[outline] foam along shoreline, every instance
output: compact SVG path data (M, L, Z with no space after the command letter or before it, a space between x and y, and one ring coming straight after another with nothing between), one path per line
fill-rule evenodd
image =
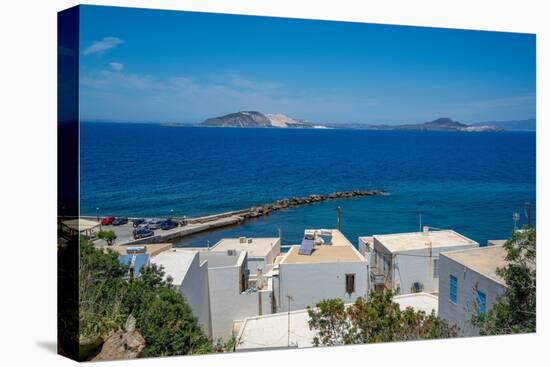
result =
M286 198L273 202L251 207L246 209L205 216L185 219L185 224L172 229L164 231L156 231L155 235L151 237L135 240L131 240L131 234L125 237L130 239L117 244L122 245L129 245L168 242L198 233L229 226L242 224L248 220L268 215L273 212L293 207L312 204L325 201L358 198L356 197L379 196L388 195L387 192L380 190L356 190L352 191L334 192L326 195L316 194L300 197Z

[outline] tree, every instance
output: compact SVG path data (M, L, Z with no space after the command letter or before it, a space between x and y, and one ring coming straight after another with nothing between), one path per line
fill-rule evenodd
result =
M308 308L310 329L315 329L317 333L313 341L314 346L324 346L412 340L424 339L445 338L457 336L457 327L447 325L447 322L437 317L433 311L428 315L422 311L415 311L411 306L402 311L398 304L392 301L393 296L392 292L371 292L367 301L360 297L355 303L346 307L341 299L331 299L320 301L315 309Z
M191 354L202 354L212 352L212 347L209 339L205 336L182 295L176 291L171 283L163 280L164 272L153 264L152 266L141 271L141 276L130 283L128 293L125 299L126 312L135 315L137 322L137 328L146 340L146 346L142 353L143 357Z
M176 291L171 283L163 280L164 272L154 266L142 269L140 277L133 279L128 277L128 267L118 262L118 254L110 250L104 251L94 248L93 244L82 237L80 245L80 297L79 301L80 333L80 341L91 341L106 337L111 332L121 328L130 314L136 318L136 328L145 340L145 347L140 356L162 356L206 353L212 350L210 340L205 336L182 295Z
M98 234L98 238L101 239L105 240L110 247L114 242L114 241L117 237L114 231L112 230L100 230Z
M504 279L507 287L505 291L489 311L472 317L472 325L479 327L480 335L492 335L536 332L536 230L527 228L523 231L515 231L504 245L507 253L506 258L507 266L497 269L497 274Z

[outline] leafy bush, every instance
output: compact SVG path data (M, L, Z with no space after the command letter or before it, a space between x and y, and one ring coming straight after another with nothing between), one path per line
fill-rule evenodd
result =
M422 311L415 311L411 306L402 311L399 305L392 301L393 296L392 292L371 292L367 301L360 297L354 304L346 307L341 299L330 299L321 301L315 309L308 308L310 328L316 330L317 334L313 341L315 346L321 345L325 346L413 340L443 338L453 337L457 335L457 330L455 326L449 326L447 322L437 317L434 312L427 314Z

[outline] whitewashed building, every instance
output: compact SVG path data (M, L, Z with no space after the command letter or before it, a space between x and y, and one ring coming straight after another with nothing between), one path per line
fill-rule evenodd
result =
M446 251L479 247L478 243L452 230L430 230L426 226L422 232L376 235L369 237L360 238L360 244L370 256L371 285L374 290L392 289L396 295L425 291L429 293L438 292L439 284L439 254Z
M172 282L183 296L197 319L199 324L208 336L212 336L212 328L210 306L208 267L206 261L199 258L198 252L172 248L158 254L151 259L150 263L162 267L165 273L164 278L172 277Z
M241 237L237 238L226 238L222 239L211 248L210 251L217 252L226 252L229 250L247 251L247 264L250 276L255 277L258 273L258 269L261 269L260 273L264 274L271 270L275 260L280 254L280 245L281 243L280 238L275 237L261 238L253 238Z
M252 316L272 313L272 290L270 280L260 287L250 287L247 263L247 251L231 250L223 251L207 251L199 252L200 261L206 261L208 268L208 273L211 317L212 321L212 333L214 340L220 338L227 341L232 335L233 321Z
M316 335L316 331L309 328L309 316L306 308L289 312L284 312L268 315L249 317L235 322L234 327L236 338L235 351L256 351L263 350L293 348L307 348L313 346L313 340ZM419 293L397 296L393 297L393 301L399 304L400 308L404 310L408 307L412 307L416 311L423 311L429 314L433 311L437 314L438 301L438 297L431 294ZM348 303L345 307L349 307L353 303Z
M340 298L346 303L352 302L359 297L368 298L368 265L366 260L353 246L339 230L307 230L305 238L301 245L292 245L287 253L282 255L273 269L273 289L276 302L275 308L276 312L304 309L308 306L314 307L321 299ZM311 247L304 250L304 246L309 247L306 239L309 234L315 239L310 243Z
M491 246L443 253L440 257L439 306L439 316L451 324L459 326L459 335L470 336L478 335L480 331L471 324L472 316L479 312L486 312L492 308L498 297L506 291L506 285L503 279L495 273L497 268L506 266L506 250L501 246Z

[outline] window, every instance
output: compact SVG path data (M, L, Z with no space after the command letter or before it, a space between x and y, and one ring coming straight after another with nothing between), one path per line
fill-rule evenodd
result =
M346 293L350 295L355 292L355 274L346 274Z
M478 290L477 291L477 311L478 315L485 313L486 313L486 294Z
M457 279L455 276L451 275L450 276L450 285L449 298L451 302L456 304L457 302Z
M433 278L436 278L436 280L439 276L439 263L438 259L434 259L433 262Z

